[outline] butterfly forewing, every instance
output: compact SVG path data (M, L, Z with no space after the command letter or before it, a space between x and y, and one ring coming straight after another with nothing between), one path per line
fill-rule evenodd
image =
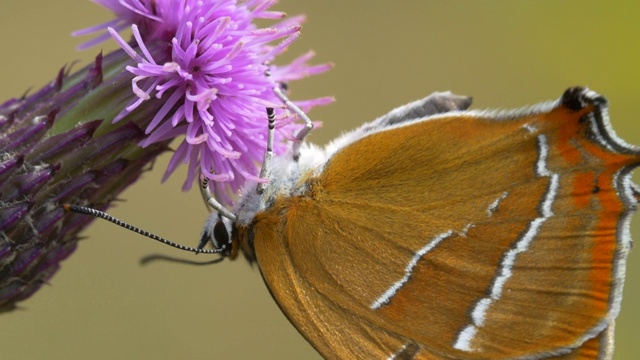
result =
M257 215L254 224L256 256L267 285L285 313L310 342L326 357L393 358L395 353L410 358L493 359L546 358L571 351L573 358L589 359L608 354L599 335L616 314L619 305L624 261L628 247L626 218L634 206L628 173L640 160L638 151L616 141L606 131L606 109L603 99L583 89L568 91L558 103L503 115L473 112L450 113L371 133L339 150L328 162L320 175L309 180L304 195L278 198L272 207Z

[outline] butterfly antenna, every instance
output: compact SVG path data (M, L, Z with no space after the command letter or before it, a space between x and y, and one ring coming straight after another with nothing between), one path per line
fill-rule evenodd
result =
M102 219L134 232L162 243L181 250L195 253L214 254L218 254L222 252L222 249L200 249L186 246L176 243L134 226L120 220L104 212L92 208L68 204L64 204L63 207L66 213L75 213L87 215Z

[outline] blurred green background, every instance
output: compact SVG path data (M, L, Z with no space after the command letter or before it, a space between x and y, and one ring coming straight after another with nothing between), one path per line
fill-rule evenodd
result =
M337 67L326 75L292 84L292 99L305 99L316 96L336 95L336 104L311 112L311 118L325 122L323 128L314 132L310 140L323 145L337 135L402 104L441 89L474 96L474 108L510 108L557 98L568 86L587 85L608 97L613 125L622 139L640 145L640 115L638 111L640 80L640 1L443 1L281 0L277 8L292 14L304 13L309 17L301 39L290 48L289 58L313 48L318 53L317 62L333 61ZM272 300L258 273L241 260L208 267L190 267L162 263L142 268L137 261L146 254L159 251L176 255L172 250L106 223L96 223L84 234L88 237L50 283L15 312L0 316L0 358L5 359L177 359L291 359L320 358L287 321ZM109 12L86 0L32 1L5 0L0 3L0 42L3 46L0 76L0 100L22 95L27 89L36 89L51 80L62 65L77 60L85 65L100 49L96 48L80 53L73 50L82 40L69 37L70 32L111 19ZM180 171L163 186L159 182L169 156L164 156L152 171L122 196L126 201L111 210L114 215L181 243L195 245L207 214L197 191L183 193L179 190L185 173ZM640 347L640 252L637 248L630 256L622 311L617 323L615 359L635 359ZM640 222L636 218L631 227L635 238L640 240ZM102 45L105 52L115 48L112 40Z

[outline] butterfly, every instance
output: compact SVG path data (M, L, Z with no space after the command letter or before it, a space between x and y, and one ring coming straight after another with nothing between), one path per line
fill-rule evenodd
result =
M629 221L637 206L640 192L630 178L632 169L640 164L640 150L617 137L609 124L606 99L585 87L568 88L559 100L512 111L467 111L472 99L441 92L401 107L336 139L324 148L303 142L291 158L266 159L262 174L270 183L248 186L236 213L223 216L214 211L203 231L203 242L211 240L216 248L233 259L240 251L251 263L256 262L273 297L293 325L325 358L456 359L599 359L612 357L614 322L620 308L626 260L631 244Z
M609 123L606 99L585 87L568 88L559 100L511 111L467 111L472 99L447 92L434 94L401 107L334 140L323 148L303 141L313 123L276 88L283 102L305 120L306 127L296 136L299 142L288 157L272 157L274 111L267 108L269 127L268 145L260 175L270 182L247 185L236 211L227 210L216 201L205 180L202 185L203 196L214 209L204 228L198 251L219 254L234 260L241 252L250 263L256 263L270 292L288 319L322 356L331 359L611 359L613 352L613 333L620 308L627 256L631 247L629 223L640 199L640 190L631 180L631 171L640 164L640 148L628 144L616 136ZM195 250L151 235L155 239L189 251ZM72 210L106 218L97 210ZM214 249L202 249L210 242Z

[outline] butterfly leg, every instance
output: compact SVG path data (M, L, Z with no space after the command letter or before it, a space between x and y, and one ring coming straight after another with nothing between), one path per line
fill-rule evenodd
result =
M288 99L288 98L283 92L280 86L276 86L274 89L275 94L279 97L288 108L295 113L301 118L303 119L305 123L303 128L296 134L295 138L295 142L293 145L293 156L294 162L298 160L300 153L300 146L306 137L313 128L314 127L313 123L310 119L301 109Z
M273 147L275 127L275 113L273 108L266 108L267 115L268 121L268 129L267 148L265 152L264 159L261 168L259 177L263 179L268 176L268 168L270 164L271 160L273 156ZM256 190L258 194L262 194L266 186L266 183L259 183Z
M454 111L467 110L471 103L473 98L466 96L459 96L447 91L448 92L435 92L424 98L399 107L393 110L387 114L377 119L368 125L372 128L378 129L397 124L413 120L424 118L433 115Z

